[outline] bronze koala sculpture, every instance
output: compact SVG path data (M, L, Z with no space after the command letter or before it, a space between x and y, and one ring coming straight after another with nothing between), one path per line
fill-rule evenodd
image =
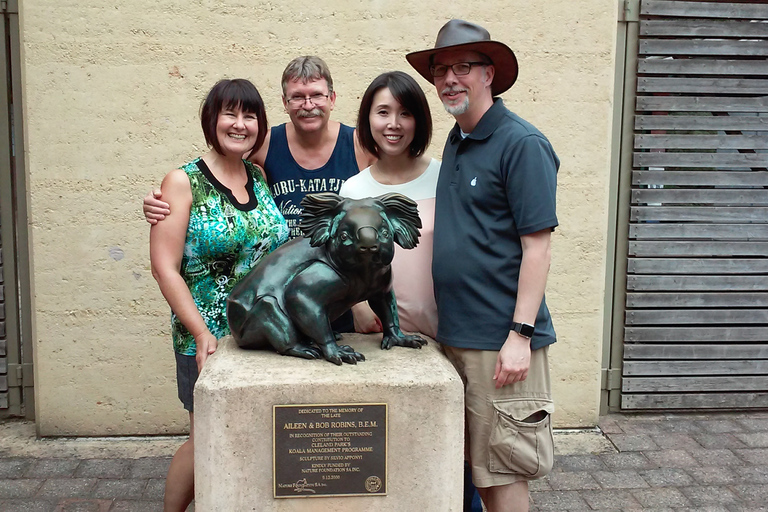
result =
M263 349L271 347L281 354L313 359L322 357L338 365L344 362L354 364L366 358L347 345L339 345L330 323L356 303L366 300L381 321L383 330L382 350L396 345L419 348L428 342L418 335L407 335L400 331L390 266L394 253L394 242L409 250L417 245L421 224L416 203L401 194L392 193L373 198L354 200L344 198L334 193L320 193L306 196L301 203L304 208L300 227L305 237L290 241L262 259L256 267L234 288L227 301L227 316L232 335L240 347L248 349Z

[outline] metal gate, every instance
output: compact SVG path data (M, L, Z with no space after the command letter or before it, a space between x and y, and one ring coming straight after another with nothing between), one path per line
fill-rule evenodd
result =
M22 143L22 123L18 9L18 1L0 1L0 6L3 16L0 26L0 61L4 72L0 80L0 418L11 416L34 417L33 380L32 367L28 245L26 222L26 195Z
M735 409L768 407L768 1L723 2L642 0L638 3L628 2L627 73L624 102L625 127L622 134L622 161L618 224L625 243L617 248L616 295L613 342L619 341L623 350L620 375L609 372L608 380L620 385L620 409Z

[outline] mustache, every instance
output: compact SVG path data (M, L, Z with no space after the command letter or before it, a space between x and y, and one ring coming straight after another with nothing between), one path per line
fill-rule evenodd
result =
M467 92L467 88L453 87L445 87L441 92L441 94L457 93L462 92Z
M302 109L297 111L297 116L300 117L315 117L319 116L322 117L324 116L324 112L319 108L315 108L311 110L306 110Z

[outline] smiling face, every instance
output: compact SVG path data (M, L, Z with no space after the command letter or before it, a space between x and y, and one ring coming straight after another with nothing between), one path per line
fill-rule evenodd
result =
M493 76L493 66L473 65L467 75L456 75L450 67L453 64L465 62L483 62L489 60L484 56L476 52L461 50L438 52L433 59L433 65L444 65L449 67L444 75L440 77L434 77L434 84L445 109L452 115L457 116L478 111L484 112L490 101L492 104L492 96L490 88Z
M369 119L371 134L378 148L379 158L385 155L397 156L408 152L415 135L416 123L413 115L398 102L387 87L380 89L375 93L369 114Z
M222 154L230 154L243 155L252 149L256 142L259 131L259 122L256 114L251 112L244 112L240 107L230 107L221 109L217 119L216 130L217 140L221 149Z
M325 79L321 78L307 81L297 80L288 81L285 86L285 93L283 97L283 104L295 128L300 131L310 132L323 129L327 126L329 115L335 104L336 92L331 92ZM312 97L318 98L314 101L305 99Z

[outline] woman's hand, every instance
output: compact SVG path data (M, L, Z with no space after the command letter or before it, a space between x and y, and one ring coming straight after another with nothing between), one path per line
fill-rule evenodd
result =
M198 372L201 372L204 365L208 357L216 351L218 344L217 338L214 336L206 329L202 334L195 336L196 350L196 360L198 368Z
M170 208L169 204L160 200L162 193L160 189L154 189L147 194L143 201L143 211L145 216L145 220L152 225L157 224L158 221L164 220L166 216L170 214Z
M367 302L360 302L351 308L353 313L355 331L358 333L377 333L383 331L381 321L372 310L369 306Z

